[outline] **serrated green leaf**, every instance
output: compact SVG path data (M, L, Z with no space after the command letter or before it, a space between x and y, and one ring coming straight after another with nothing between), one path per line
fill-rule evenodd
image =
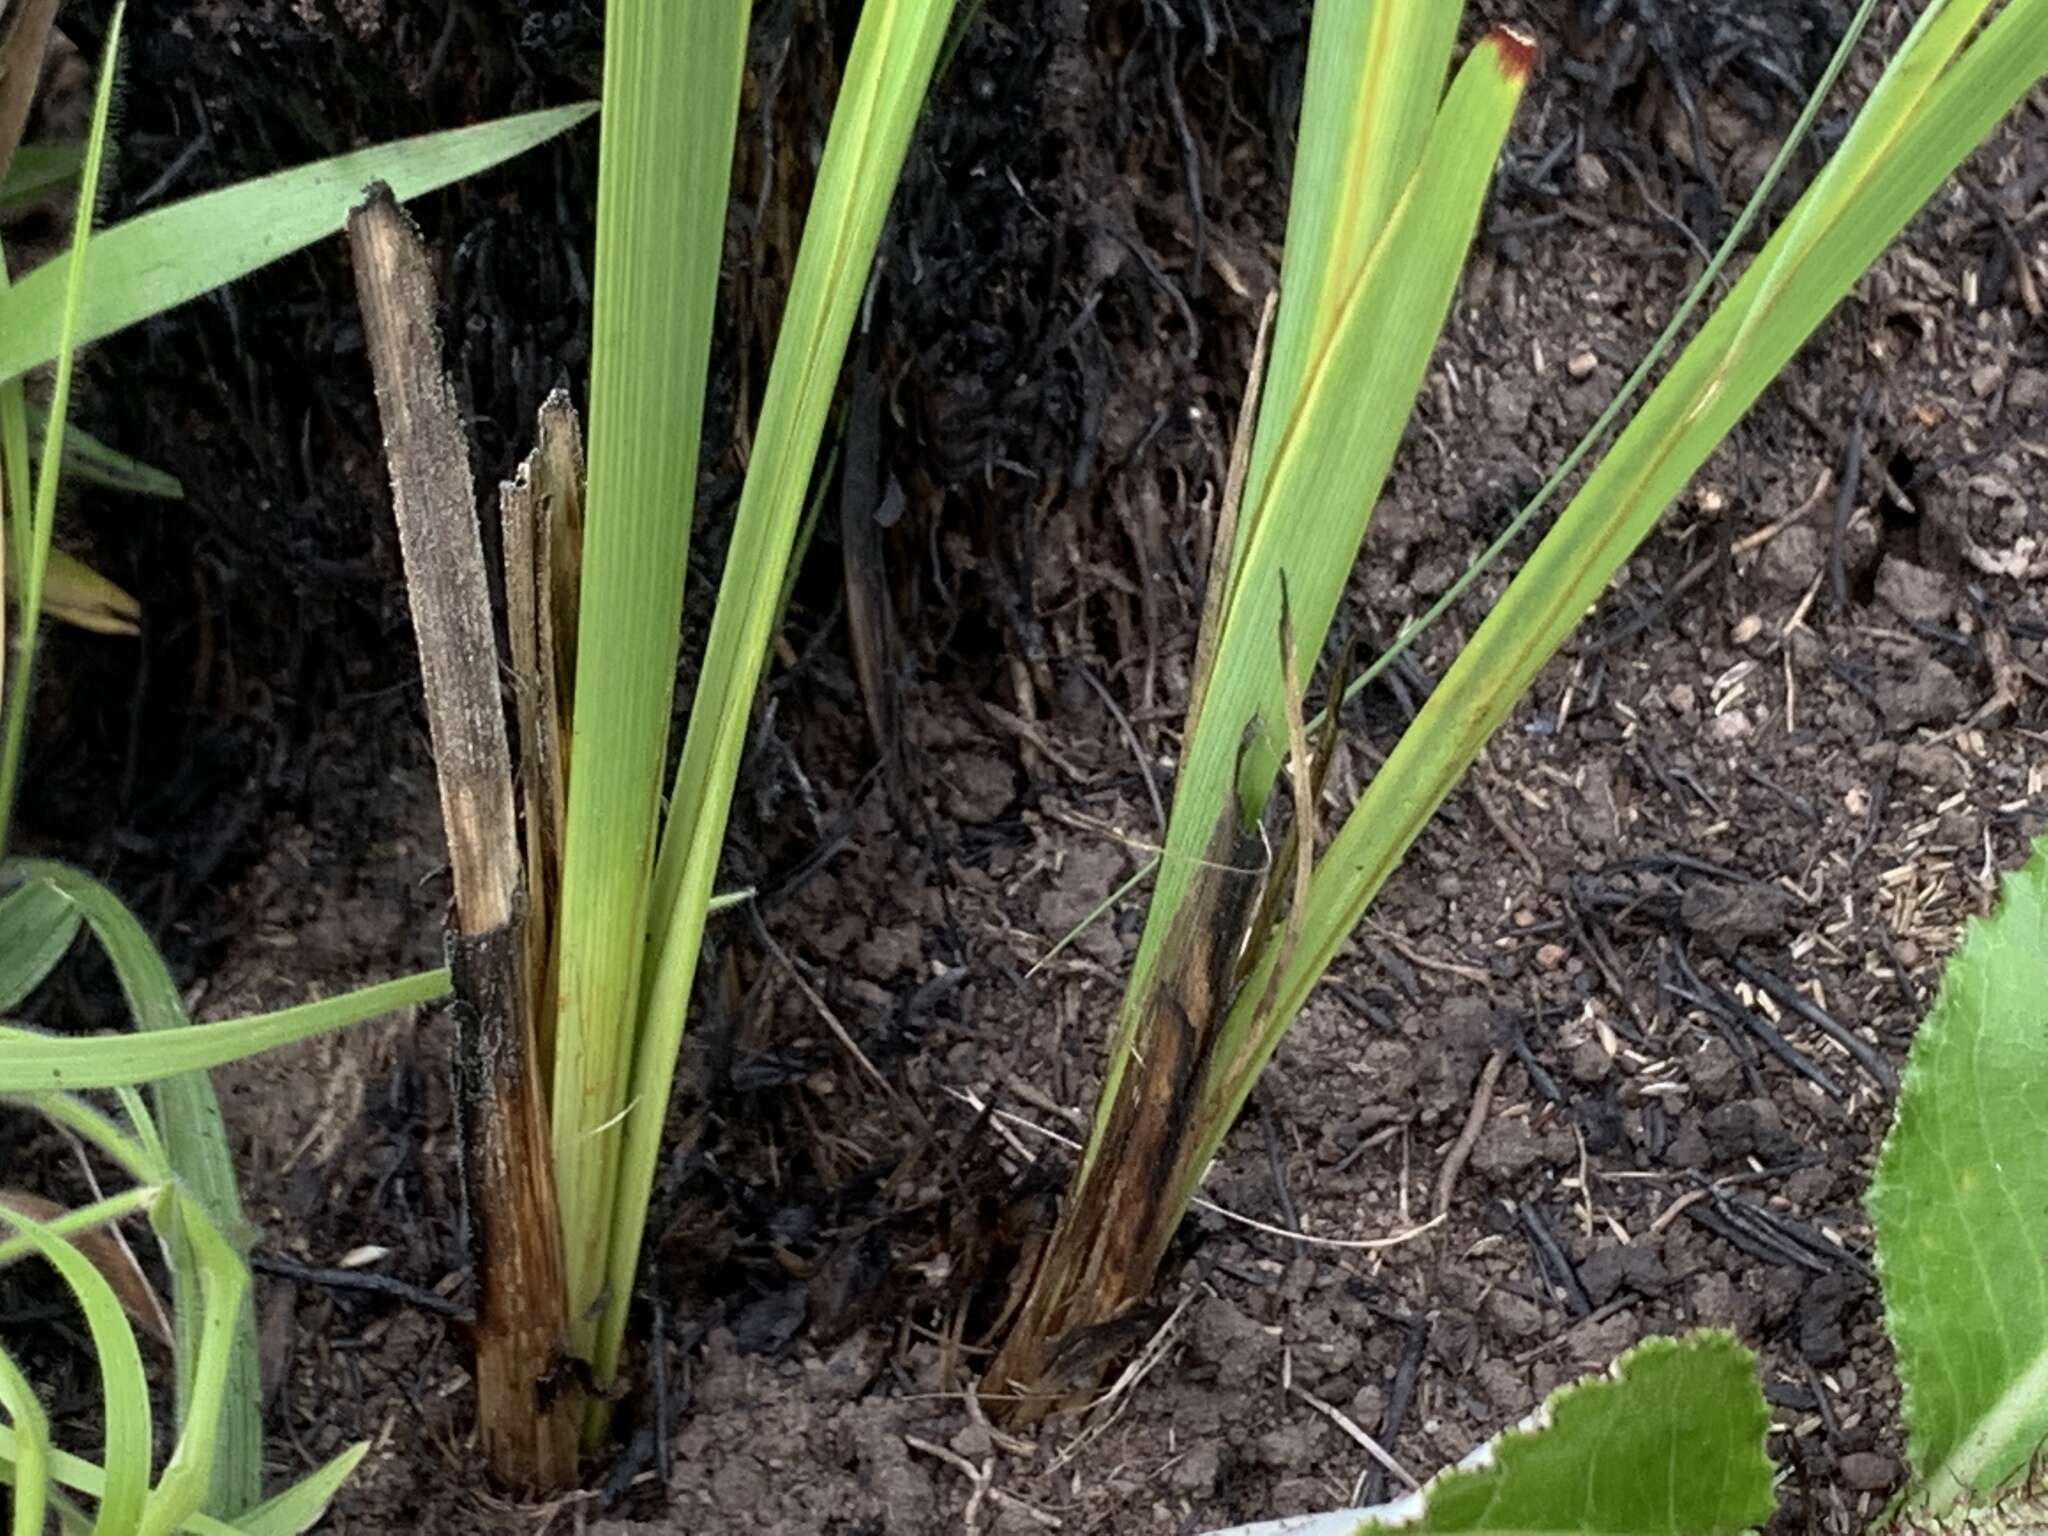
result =
M1749 1530L1771 1517L1773 1468L1763 1448L1771 1414L1756 1381L1754 1356L1729 1333L1702 1329L1679 1338L1653 1337L1617 1358L1608 1374L1561 1387L1526 1424L1508 1431L1396 1504L1280 1520L1214 1533L1210 1536L1360 1536L1394 1528L1406 1533L1490 1532L1498 1536L1710 1536Z
M1546 1429L1510 1431L1494 1443L1491 1465L1451 1470L1424 1487L1424 1517L1403 1529L1415 1532L1565 1532L1628 1536L1700 1536L1746 1530L1767 1521L1773 1509L1772 1466L1763 1448L1770 1412L1756 1381L1754 1358L1732 1335L1702 1331L1681 1339L1651 1338L1618 1358L1609 1375L1559 1389L1545 1403Z
M2042 839L2025 865L2006 879L1996 914L1971 922L1909 1056L1894 1120L1868 1197L1889 1329L1896 1351L1918 1501L1942 1509L1974 1491L1986 1493L2020 1474L2048 1440L2048 1014L2048 839Z

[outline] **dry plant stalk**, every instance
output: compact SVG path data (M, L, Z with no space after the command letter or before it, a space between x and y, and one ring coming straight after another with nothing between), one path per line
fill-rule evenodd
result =
M1168 979L1149 996L1146 1071L1125 1073L1119 1085L1120 1110L1091 1170L1062 1207L1057 1223L1070 1240L1046 1245L1021 1314L1003 1342L982 1389L1007 1399L1009 1420L1023 1424L1086 1399L1110 1358L1132 1342L1130 1329L1184 1213L1176 1194L1186 1177L1185 1162L1195 1139L1188 1133L1233 994L1237 959L1257 903L1267 853L1256 829L1242 830L1234 814L1226 814L1216 826L1161 975Z
M418 232L381 184L349 218L349 236L386 445L455 890L455 920L448 937L459 1027L456 1084L473 1267L479 1281L475 1340L479 1424L488 1463L505 1484L529 1493L559 1489L575 1477L575 1394L558 1387L568 1329L561 1233L538 1060L531 957L522 913L521 858L488 588L465 437L441 361L432 276Z
M515 480L499 485L511 674L519 732L519 800L525 814L527 907L522 927L532 983L539 1080L549 1082L553 1073L554 1011L545 1001L554 997L557 967L554 940L555 898L560 888L566 820L569 725L572 705L583 521L584 456L580 421L565 391L557 389L544 401L537 419L537 447L519 467Z
M0 177L4 177L22 137L39 83L58 0L23 0L10 18L0 14Z

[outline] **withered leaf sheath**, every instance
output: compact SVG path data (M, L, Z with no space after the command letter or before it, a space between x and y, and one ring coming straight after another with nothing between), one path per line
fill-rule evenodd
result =
M542 1390L558 1373L567 1324L560 1226L535 1038L534 977L522 921L521 863L496 645L467 447L434 325L435 292L426 252L408 218L381 184L350 217L348 231L385 440L455 890L454 920L447 934L459 1024L456 1094L473 1267L479 1284L475 1341L480 1431L490 1468L507 1486L533 1494L566 1487L575 1474L575 1395Z

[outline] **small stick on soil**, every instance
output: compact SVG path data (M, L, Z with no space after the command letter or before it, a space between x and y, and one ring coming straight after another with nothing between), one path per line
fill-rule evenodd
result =
M1368 1453L1381 1468L1402 1480L1410 1490L1420 1489L1421 1483L1376 1440L1339 1409L1298 1386L1289 1386L1293 1394L1325 1417Z
M1829 1073L1792 1044L1755 1010L1742 1006L1734 996L1718 986L1712 988L1730 1015L1751 1032L1770 1053L1798 1074L1806 1078L1830 1098L1839 1103L1846 1100L1845 1092Z
M1807 1224L1779 1214L1757 1203L1726 1193L1725 1188L1717 1186L1712 1191L1716 1208L1735 1223L1769 1238L1829 1270L1848 1269L1867 1274L1871 1268L1863 1259Z
M1870 1077L1889 1093L1897 1093L1898 1082L1895 1070L1875 1049L1784 980L1738 956L1733 963L1737 971L1783 1006L1790 1009L1835 1040Z
M1154 815L1159 837L1165 838L1168 820L1165 804L1151 763L1126 712L1118 704L1106 686L1086 666L1077 666L1076 671L1102 702L1117 726L1131 752L1142 777Z
M1440 1220L1447 1214L1458 1179L1481 1133L1490 1108L1491 1098L1507 1058L1507 1052L1495 1050L1488 1059L1481 1073L1465 1125L1447 1155L1439 1176L1433 1213Z
M1865 389L1849 431L1834 509L1828 561L1830 591L1835 611L1846 611L1849 605L1844 549L1849 520L1854 507L1861 479L1864 440L1869 414L1876 398L1877 384L1873 381Z
M1820 504L1833 481L1832 472L1824 467L1818 474L1812 491L1804 502L1781 518L1733 541L1730 553L1737 555L1745 554L1768 543L1784 531L1800 522Z
M1418 968L1456 977L1477 986L1490 987L1495 979L1490 974L1476 967L1455 962L1435 959L1402 936L1374 921L1367 919L1362 926L1389 947Z
M1774 1266L1792 1266L1818 1274L1827 1272L1827 1268L1814 1263L1811 1259L1768 1238L1752 1232L1710 1208L1696 1206L1688 1209L1687 1214L1710 1233L1753 1258Z
M1661 1234L1682 1214L1693 1206L1709 1199L1710 1192L1703 1188L1696 1188L1684 1192L1675 1199L1651 1222L1648 1230L1653 1234Z
M1564 1293L1569 1309L1576 1318L1583 1318L1593 1310L1592 1303L1571 1262L1541 1213L1532 1202L1524 1201L1517 1205L1517 1214L1536 1251L1548 1283Z
M1569 1101L1555 1078L1544 1068L1527 1042L1518 1026L1511 1035L1510 1052L1528 1074L1532 1087L1550 1104L1565 1106Z
M1630 1022L1615 1022L1614 1029L1638 1045L1647 1045L1645 1020L1632 988L1628 986L1609 941L1578 897L1578 883L1576 879L1567 885L1566 911L1570 935L1592 960L1607 986L1624 1008Z
M1892 971L1892 981L1909 1015L1917 1018L1922 1010L1923 1002L1919 989L1909 969L1898 952L1896 942L1887 924L1880 920L1873 923L1878 945L1883 952Z
M796 984L799 990L833 1035L861 1069L891 1102L898 1102L898 1096L886 1077L877 1069L827 1003L770 933L755 904L749 903L748 910L758 938Z
M1841 1427L1826 1383L1818 1369L1809 1362L1804 1362L1804 1369L1809 1388L1816 1400L1816 1408L1829 1443L1833 1444L1839 1441L1841 1434Z
M1640 1298L1633 1294L1622 1294L1559 1332L1511 1357L1511 1364L1526 1365L1552 1351L1583 1330L1595 1327L1611 1318L1638 1305Z
M1468 779L1468 788L1488 821L1503 840L1524 864L1539 888L1546 882L1546 872L1520 832L1486 792L1476 778Z
M1286 1226L1298 1232L1301 1224L1288 1184L1283 1153L1277 1132L1277 1111L1262 1103L1259 1117L1263 1143L1275 1191L1277 1205ZM1298 1237L1294 1244L1297 1257L1306 1255L1306 1245Z
M981 1504L989 1493L993 1467L992 1459L978 1468L964 1456L946 1447L906 1433L904 1440L907 1447L946 1463L967 1477L972 1491L962 1514L962 1527L970 1532L977 1528Z
M970 1420L988 1435L992 1444L1013 1455L1028 1456L1035 1454L1036 1448L1032 1442L1003 1430L990 1421L980 1403L978 1383L970 1372L966 1378L965 1401Z
M419 1310L469 1326L475 1322L474 1311L437 1293L390 1276L366 1271L303 1265L288 1259L252 1253L248 1261L252 1271L333 1290L351 1290L391 1297Z
M1411 1406L1432 1327L1428 1315L1423 1313L1405 1321L1406 1336L1382 1416L1378 1437L1383 1445L1391 1447L1397 1444ZM1383 1502L1386 1492L1386 1475L1383 1468L1376 1466L1365 1484L1363 1502L1369 1506Z

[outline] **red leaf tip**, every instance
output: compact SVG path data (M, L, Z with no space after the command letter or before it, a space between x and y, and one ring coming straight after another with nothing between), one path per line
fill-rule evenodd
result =
M1488 34L1488 41L1494 44L1500 57L1504 74L1517 81L1525 80L1533 70L1537 53L1537 41L1534 36L1514 26L1504 25L1495 28Z

